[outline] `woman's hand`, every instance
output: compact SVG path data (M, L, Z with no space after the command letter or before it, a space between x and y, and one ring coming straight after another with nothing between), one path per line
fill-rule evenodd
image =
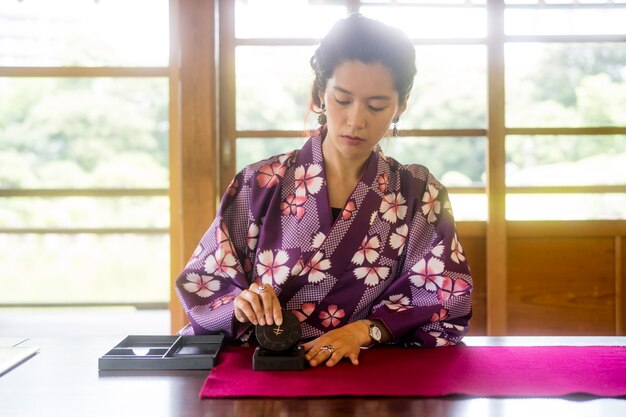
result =
M358 365L358 356L360 352L360 347L370 344L369 326L367 321L360 320L331 331L311 341L304 344L304 348L307 352L306 357L312 367L318 366L320 364L325 362L327 367L331 367L337 364L345 357L349 359L354 365Z
M282 325L282 313L280 303L273 289L270 285L253 283L250 287L234 299L234 314L236 319L242 323L251 323L255 325L271 325L275 323L278 325Z

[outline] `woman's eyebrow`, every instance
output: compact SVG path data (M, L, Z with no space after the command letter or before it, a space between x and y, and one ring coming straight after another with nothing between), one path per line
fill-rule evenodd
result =
M390 100L393 98L392 97L385 95L378 95L369 97L368 96L368 100ZM345 94L350 95L354 95L349 91L341 87L337 86L333 86L333 89Z

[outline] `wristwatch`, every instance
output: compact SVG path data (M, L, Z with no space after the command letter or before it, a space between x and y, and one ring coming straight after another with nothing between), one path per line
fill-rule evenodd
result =
M381 342L382 338L382 332L380 328L372 321L369 321L369 335L372 340L373 340L373 344L377 344Z

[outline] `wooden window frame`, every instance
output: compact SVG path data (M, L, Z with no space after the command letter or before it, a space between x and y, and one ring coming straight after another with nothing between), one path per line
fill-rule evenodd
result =
M171 57L175 66L181 53L180 69L171 68L176 84L172 89L179 104L191 99L194 94L214 94L214 104L194 104L193 111L203 108L212 122L210 132L204 131L204 142L199 144L193 129L184 130L188 123L198 122L182 104L178 120L171 120L172 190L172 280L179 273L214 214L217 203L234 174L236 138L259 137L285 138L299 136L300 132L268 130L236 130L235 75L235 47L240 46L308 46L316 44L316 39L236 39L234 1L170 0L175 4L172 28L173 36L180 30L180 44ZM616 334L624 334L625 311L622 307L624 295L621 235L626 234L625 221L539 222L530 223L506 221L506 195L522 193L624 193L625 186L521 187L507 187L505 183L505 140L508 135L573 135L603 135L626 134L626 126L532 128L506 127L505 116L504 48L507 43L520 42L626 42L626 35L509 36L504 33L504 13L506 8L538 6L534 5L505 5L504 0L487 0L485 7L487 12L487 36L479 39L413 39L415 45L454 45L477 44L487 47L487 129L459 129L413 130L402 132L408 136L481 136L487 138L487 181L485 187L451 188L454 193L486 193L488 201L488 217L486 222L459 222L460 233L464 236L485 238L486 266L486 333L490 335L507 335L507 242L531 229L536 235L547 231L561 235L571 224L575 230L586 229L587 235L615 236L615 324ZM190 161L215 164L215 170L204 171L210 178L209 183L191 185L187 182L199 177ZM171 304L173 332L181 328L187 321L177 299L173 293ZM210 50L213 67L202 66L197 62L184 60L185 55L194 54L205 56ZM357 0L345 0L346 12L357 12L362 4ZM193 45L193 39L207 40L207 46ZM217 157L206 159L206 154L213 149ZM542 5L542 7L574 7L570 5ZM194 155L188 148L205 150ZM596 5L576 5L590 8ZM202 192L202 198L193 193ZM201 110L196 116L205 115ZM187 156L182 155L186 148Z

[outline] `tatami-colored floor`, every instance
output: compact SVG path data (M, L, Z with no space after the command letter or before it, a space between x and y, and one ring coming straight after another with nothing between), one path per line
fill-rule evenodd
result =
M90 335L113 336L124 336L134 334L143 334L164 335L171 334L169 310L137 309L130 307L64 307L62 308L0 308L0 337L36 337Z

